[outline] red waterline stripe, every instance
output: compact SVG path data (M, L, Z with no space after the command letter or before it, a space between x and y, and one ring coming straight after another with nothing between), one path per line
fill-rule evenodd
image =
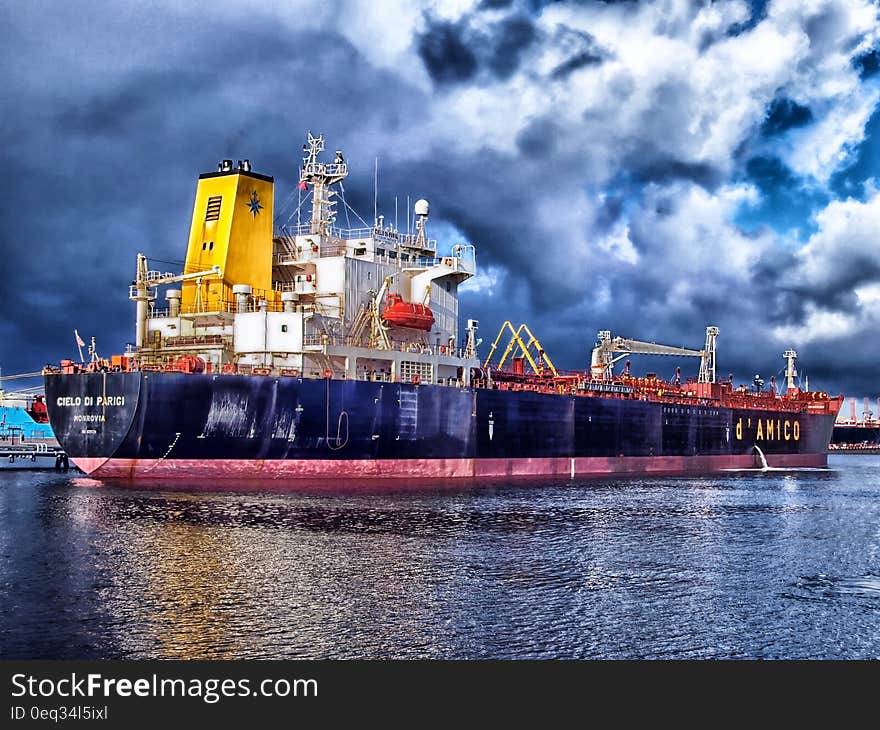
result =
M732 469L747 469L759 466L753 455L717 455L711 456L605 457L486 459L319 460L252 460L126 459L74 457L73 462L91 476L122 479L146 477L165 478L181 478L303 480L317 479L460 478L480 478L513 476L580 476L618 474L703 474ZM766 459L770 467L823 467L827 465L827 455L821 454L767 454Z

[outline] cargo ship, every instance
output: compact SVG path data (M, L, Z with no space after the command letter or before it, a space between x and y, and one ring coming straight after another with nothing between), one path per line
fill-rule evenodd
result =
M864 398L861 420L857 415L857 398L850 398L849 418L840 418L840 413L833 430L829 450L836 453L880 453L880 421L871 411L868 398ZM877 401L878 408L880 408L880 400Z
M794 350L787 351L787 381L782 392L757 380L748 386L716 378L716 327L708 326L700 349L658 345L600 332L588 368L559 371L529 328L506 322L485 359L479 357L478 321L470 319L460 333L458 287L476 274L475 246L459 243L441 252L428 230L429 203L418 199L401 230L376 213L371 226L340 228L339 216L357 215L343 197L348 164L340 150L330 162L323 137L309 133L293 197L297 211L275 226L273 178L253 171L249 160L225 160L198 180L183 272L153 270L146 256L139 253L129 297L135 304L135 341L123 354L102 358L92 351L89 363L66 360L44 374L49 417L60 443L77 466L93 476L128 480L142 478L311 480L463 478L629 474L698 474L752 467L822 467L841 398L797 387ZM694 379L638 377L617 363L631 354L698 358L700 372ZM304 206L312 212L305 222L296 217Z

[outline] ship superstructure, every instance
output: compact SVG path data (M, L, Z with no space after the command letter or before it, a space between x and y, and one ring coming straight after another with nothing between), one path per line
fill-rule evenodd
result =
M299 188L311 196L311 220L304 224L273 227L274 179L252 171L249 161L221 161L217 171L199 176L184 272L180 275L151 270L145 255L138 254L137 274L129 296L137 303L136 356L140 369L178 368L193 372L274 374L306 377L373 378L391 381L469 384L472 367L480 367L473 346L473 331L459 342L458 286L475 274L474 246L458 245L440 255L427 229L429 202L420 199L414 204L415 231L401 232L377 217L372 227L345 229L336 226L338 189L349 171L341 150L330 163L321 161L325 138L309 134L299 177ZM164 307L158 306L158 287L166 286Z

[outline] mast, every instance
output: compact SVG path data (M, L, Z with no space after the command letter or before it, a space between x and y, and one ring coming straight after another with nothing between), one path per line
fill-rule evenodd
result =
M340 150L335 151L334 163L323 163L318 161L318 155L326 148L323 135L315 137L309 131L307 143L303 145L304 158L300 176L300 183L313 184L313 197L310 233L325 236L335 221L335 191L329 190L330 186L345 179L348 174L348 167Z
M788 349L783 353L783 357L787 360L786 375L786 379L787 389L790 395L796 389L795 380L798 374L795 368L794 362L797 357L797 352L793 349Z
M150 303L155 300L155 296L152 292L147 279L147 260L144 254L138 252L136 275L135 281L130 289L130 298L136 302L136 327L135 346L140 349L144 346L147 326L148 311Z
M719 328L714 326L708 326L706 329L706 340L701 361L701 365L698 378L698 382L703 383L716 383L716 339L719 333Z

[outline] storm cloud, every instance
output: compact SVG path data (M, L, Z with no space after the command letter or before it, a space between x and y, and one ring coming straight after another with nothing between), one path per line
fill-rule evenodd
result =
M479 319L488 340L505 319L528 322L561 367L584 367L597 329L660 342L699 347L707 324L719 325L719 368L743 381L780 371L782 350L794 346L812 387L875 396L880 268L877 140L866 132L880 98L878 11L869 1L773 2L513 2L268 3L255 10L237 2L196 5L93 2L77 9L57 3L21 4L5 9L6 42L2 47L2 188L0 363L5 373L32 370L73 353L73 329L96 338L101 352L119 351L132 338L133 308L126 295L138 250L172 268L184 253L196 177L224 158L249 158L257 171L276 176L278 217L296 182L300 146L307 130L325 133L330 148L343 149L352 168L345 197L367 220L372 214L373 160L379 157L380 207L393 216L394 199L427 197L433 205L429 224L444 248L464 240L475 244L480 275L462 291L462 315ZM633 365L669 377L675 364L643 361ZM848 175L846 191L834 182Z

